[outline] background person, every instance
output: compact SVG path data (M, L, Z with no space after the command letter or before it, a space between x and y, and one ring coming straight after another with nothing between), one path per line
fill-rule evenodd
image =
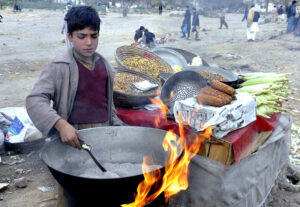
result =
M227 29L228 29L228 25L225 19L225 8L222 8L220 14L220 25L219 29L222 29L223 24L226 28Z
M64 18L64 22L62 27L61 30L61 34L65 36L64 37L62 42L65 42L66 44L67 48L72 48L73 46L71 42L68 37L68 30L67 21L65 20L66 16ZM68 2L67 6L66 7L67 12L72 8L72 4Z
M273 23L277 22L278 17L278 13L276 5L275 4L272 10L272 21Z
M159 15L161 16L162 15L163 7L161 3L159 6Z
M278 23L286 22L285 21L285 13L282 5L281 5L278 10L277 12L278 16Z
M155 39L155 34L151 32L148 31L148 29L145 29L144 32L144 40L145 44L148 48L152 48L155 47L154 41Z
M188 39L190 38L191 22L191 14L189 10L189 6L186 6L186 10L184 18L182 24L181 28L182 32L182 36L181 36L182 38L186 37Z
M200 39L198 38L200 25L199 16L198 11L197 13L196 8L193 8L192 11L193 16L192 21L192 32L195 32L195 40L199 41Z
M260 16L259 10L256 8L254 4L251 6L251 10L250 8L249 13L247 21L247 38L249 42L251 42L255 41L256 37L256 34L259 30L258 23Z
M245 7L244 15L242 21L242 23L245 19L246 21L248 17L248 11L249 13L248 6Z
M134 40L136 43L140 40L139 39L143 37L144 30L145 30L144 26L139 26L141 27L137 30L136 31L134 36Z
M296 11L297 1L293 1L290 7L288 7L287 12L288 23L286 33L290 33L294 31L295 29L295 21Z

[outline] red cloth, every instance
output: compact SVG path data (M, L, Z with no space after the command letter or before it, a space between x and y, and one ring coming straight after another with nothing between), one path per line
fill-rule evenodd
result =
M83 124L100 123L108 121L106 90L107 81L108 77L104 63L99 59L95 64L94 70L90 70L81 64L80 62L76 61L78 66L79 71L79 75L78 88L76 94L72 111L68 121L72 124Z
M239 162L244 154L246 153L258 134L259 133L265 131L272 131L277 126L280 115L279 113L272 115L270 119L262 118L264 117L257 116L257 120L253 122L245 127L232 132L225 136L223 139L233 144L234 157L236 162ZM179 135L178 132L178 124L173 120L163 120L161 115L160 115L159 111L152 111L152 112L140 110L124 109L117 109L117 115L121 120L129 125L136 126L141 126L155 128L163 129L164 130L168 130L172 129L175 133ZM162 121L161 121L156 128L155 122L155 117L160 117ZM185 127L185 132L188 133L192 132L192 128Z
M179 135L179 133L178 124L173 120L167 120L161 115L159 111L153 111L151 112L142 110L122 109L118 108L117 111L117 116L125 123L131 126L141 126L153 128L156 128L168 131L169 130L174 130L172 131L178 135ZM184 127L185 133L187 134L192 131L192 129L187 127ZM158 126L156 126L155 121L155 120L158 116L161 120Z
M260 116L257 116L257 120L248 125L247 126L232 132L227 135L222 139L229 142L233 144L234 157L236 162L239 162L243 156L249 149L251 145L252 144L259 133L265 131L272 131L278 124L278 120L280 116L280 113L278 113L271 115L271 118L269 119L264 118Z

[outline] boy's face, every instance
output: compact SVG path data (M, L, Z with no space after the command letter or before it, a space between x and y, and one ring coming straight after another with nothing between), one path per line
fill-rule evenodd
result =
M72 36L69 33L68 36L69 40L73 43L74 50L75 49L79 54L88 59L92 57L92 56L95 52L97 48L99 39L99 35L98 31L92 30L91 28L87 27L86 29L73 31Z

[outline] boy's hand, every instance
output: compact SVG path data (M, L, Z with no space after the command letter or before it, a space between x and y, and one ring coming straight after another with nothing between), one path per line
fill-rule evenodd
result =
M55 128L59 131L61 139L63 142L78 149L82 149L80 144L79 141L79 140L83 141L83 139L75 128L66 121L64 119L59 119L55 125Z

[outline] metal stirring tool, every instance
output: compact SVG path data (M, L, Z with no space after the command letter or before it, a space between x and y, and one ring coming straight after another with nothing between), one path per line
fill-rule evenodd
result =
M81 146L84 150L88 152L88 153L95 163L101 170L102 172L106 172L107 171L97 160L94 156L91 151L92 147L84 142L85 141L81 141L79 140Z

